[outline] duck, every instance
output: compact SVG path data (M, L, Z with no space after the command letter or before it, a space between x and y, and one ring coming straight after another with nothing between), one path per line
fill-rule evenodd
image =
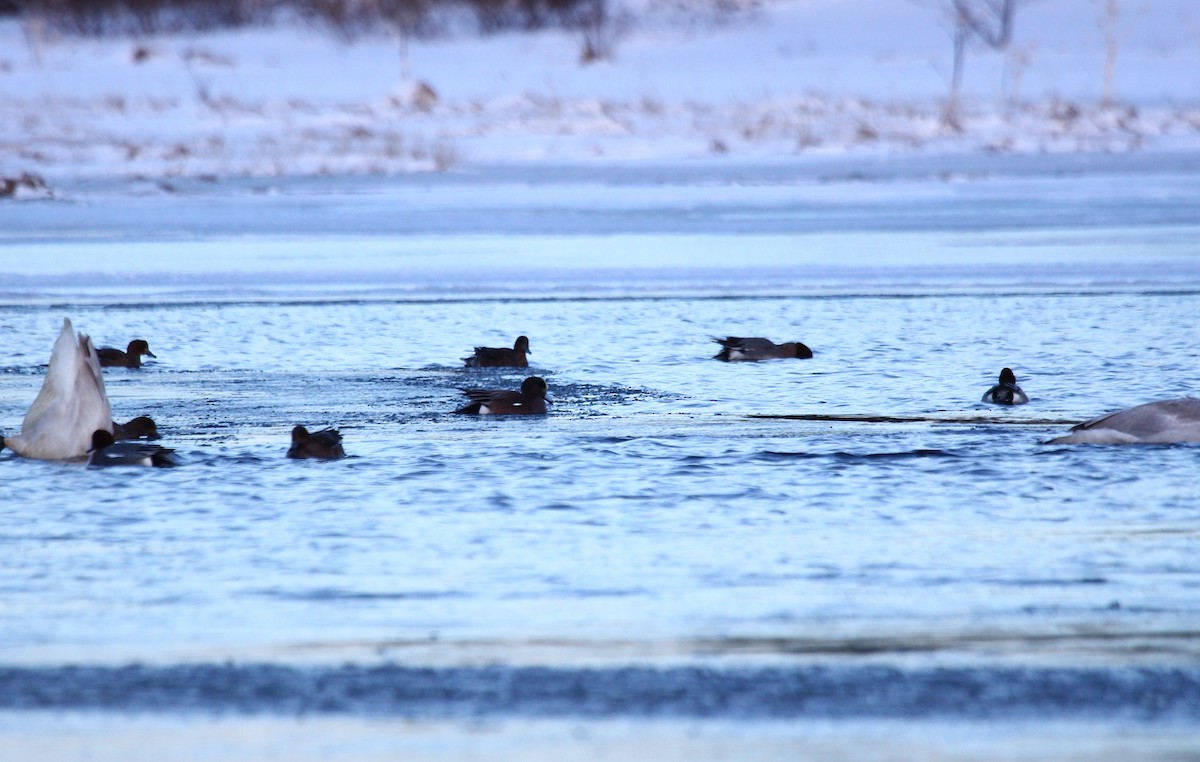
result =
M813 353L809 347L800 342L786 342L779 345L768 339L759 337L738 337L731 336L724 338L713 338L714 342L721 344L722 348L713 358L727 362L740 361L754 361L791 358L808 359L813 357Z
M125 351L111 347L103 347L98 350L101 367L117 367L140 368L142 364L141 357L146 356L156 358L149 348L148 342L142 339L136 339L128 343Z
M547 383L542 377L530 376L523 381L520 391L500 390L468 389L461 390L472 402L454 411L461 414L498 415L539 415L547 413Z
M1047 444L1163 444L1193 442L1200 442L1200 398L1190 397L1159 400L1101 416L1079 424L1071 428L1068 434L1048 441Z
M99 429L93 432L89 454L88 465L95 467L126 466L172 467L176 465L172 457L174 450L150 443L134 441L116 442L111 431Z
M102 429L111 433L112 416L97 353L89 337L82 333L76 334L69 319L64 318L63 325L53 347L47 372L41 389L25 416L19 435L5 438L7 446L17 454L26 458L48 460L68 460L85 458L91 445L93 431Z
M149 416L139 416L123 424L112 422L112 432L115 440L131 440L138 439L155 440L160 438L156 424Z
M1026 403L1030 400L1017 384L1014 372L1009 368L1005 367L1001 371L998 378L998 383L990 388L982 397L982 402L1000 405L1014 405Z
M291 436L292 443L286 454L287 458L298 459L308 458L323 459L335 459L344 457L345 453L341 443L342 439L340 432L332 428L328 428L310 433L304 426L298 425L293 428Z
M521 335L515 341L513 348L503 348L475 347L473 356L463 358L466 367L528 367L527 354L531 354L528 336Z

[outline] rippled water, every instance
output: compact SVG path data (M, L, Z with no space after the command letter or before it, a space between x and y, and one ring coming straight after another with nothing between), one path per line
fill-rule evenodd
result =
M1077 715L1080 711L1191 719L1200 717L1200 492L1196 446L1056 447L1041 444L1076 421L1116 408L1196 392L1200 370L1200 230L1175 214L1194 190L1163 191L1160 169L1122 179L1130 212L1060 228L1036 225L1040 206L1056 222L1110 175L997 174L950 195L1009 196L1011 224L941 227L936 207L891 226L914 187L939 196L947 184L921 175L867 186L873 208L858 209L862 230L739 230L745 216L784 220L776 197L816 193L821 181L803 175L726 187L711 204L739 222L699 235L672 217L619 237L609 227L642 220L649 202L635 198L596 225L571 216L589 195L563 177L531 184L550 234L525 227L434 238L398 228L360 240L317 230L288 237L268 230L284 209L352 206L344 195L284 192L252 235L212 215L213 232L179 234L172 200L144 199L143 224L116 242L93 218L107 197L84 188L75 207L39 207L24 220L60 214L68 233L12 232L3 244L15 258L0 314L9 358L0 373L0 423L14 431L37 391L62 316L105 345L145 337L158 358L142 369L105 371L116 418L150 414L183 464L175 470L100 470L0 456L0 635L8 706L146 707L145 680L103 670L131 662L200 670L183 682L211 686L209 707L247 708L218 666L228 659L248 666L239 680L314 701L303 665L354 662L436 667L470 712L591 713L596 700L616 713L668 714L687 685L716 716ZM460 359L476 344L507 345L519 333L531 336L531 370L547 378L554 404L547 418L504 420L455 416L462 386L518 387L524 371L463 369ZM733 334L805 341L814 359L730 365L713 360L712 337ZM469 698L481 678L460 668L487 664L540 666L550 698ZM338 426L350 457L338 462L292 462L283 457L292 425ZM348 712L440 713L436 700L379 698L350 683ZM1002 366L1013 367L1032 403L1006 410L978 402ZM509 197L486 179L442 216L465 219ZM417 191L402 184L361 201L361 215L382 221L386 205ZM773 673L733 701L721 686L767 664ZM623 705L632 665L664 669ZM778 702L798 682L818 685L821 704ZM945 695L978 696L989 685L1007 698L953 707ZM745 187L756 203L735 215L725 200ZM682 200L706 185L688 180L661 190ZM245 202L238 190L207 198L218 209ZM723 670L719 681L690 678L692 668ZM1058 701L1054 684L1090 700ZM87 674L58 671L61 664L90 664ZM1138 714L1157 690L1159 711ZM100 701L94 688L126 685Z

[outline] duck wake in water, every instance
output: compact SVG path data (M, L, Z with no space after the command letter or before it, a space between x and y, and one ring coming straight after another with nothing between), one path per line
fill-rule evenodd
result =
M40 392L24 418L20 434L6 439L5 444L19 455L32 459L63 460L84 458L91 446L93 432L99 430L112 431L112 417L97 354L89 337L81 333L76 335L69 319L64 319L62 328L53 348L47 373Z

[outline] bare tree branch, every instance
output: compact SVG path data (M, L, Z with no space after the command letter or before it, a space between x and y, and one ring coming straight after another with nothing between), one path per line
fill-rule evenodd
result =
M1000 50L1006 48L1011 39L1018 0L950 0L954 21L953 42L954 46L953 65L950 90L942 116L943 125L960 131L961 86L967 45L971 37L977 38L993 49Z
M958 25L970 29L971 33L990 47L998 50L1006 47L1011 38L1017 0L952 0Z

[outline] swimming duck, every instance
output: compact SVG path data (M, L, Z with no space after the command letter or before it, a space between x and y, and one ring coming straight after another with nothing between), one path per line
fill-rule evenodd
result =
M487 415L540 414L547 414L547 384L543 378L535 376L524 379L520 391L472 389L463 389L463 393L472 401L455 413Z
M130 441L116 442L111 432L100 428L93 433L89 453L88 466L104 467L115 466L138 466L171 467L176 465L171 457L175 450L144 442Z
M531 353L529 346L529 339L523 335L517 338L512 349L504 348L475 347L473 356L463 357L466 367L529 367L526 355Z
M1024 404L1028 402L1028 397L1017 384L1015 374L1011 369L1006 367L999 374L998 383L990 388L982 397L982 402L1001 405L1011 405Z
M1050 440L1047 444L1132 444L1137 443L1158 444L1192 442L1200 442L1200 398L1186 397L1152 402L1102 416L1074 426L1067 435Z
M117 367L140 368L142 364L141 359L142 355L157 358L150 350L147 341L140 339L135 339L129 343L125 351L110 347L103 347L98 350L99 361L102 367Z
M292 431L292 443L286 455L288 458L299 459L307 458L326 459L336 459L346 456L341 443L342 437L336 429L328 428L311 433L303 426L297 425Z
M81 333L77 337L69 319L64 319L62 328L53 348L46 376L41 389L23 420L20 434L6 438L6 445L19 455L32 459L62 460L86 457L94 432L99 429L109 431L112 425L111 407L107 397L98 357L89 337Z
M119 440L145 439L150 440L160 439L156 424L151 418L144 416L139 416L122 425L113 421L112 426L114 439Z
M757 361L761 360L791 358L808 359L813 357L812 350L801 342L788 342L777 344L765 338L757 337L747 338L730 336L725 338L714 338L713 341L722 345L722 350L713 357L723 361Z

